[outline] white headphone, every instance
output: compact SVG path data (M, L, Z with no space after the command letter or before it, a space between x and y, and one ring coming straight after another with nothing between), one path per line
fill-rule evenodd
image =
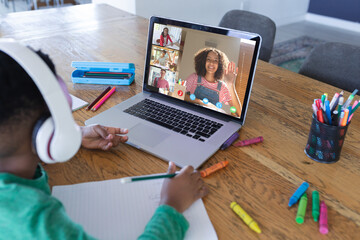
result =
M71 110L63 92L56 77L44 61L33 51L27 47L10 39L0 39L0 51L2 51L12 58L24 69L34 82L41 93L50 111L51 116L38 122L33 133L33 144L40 159L46 163L50 163L65 162L74 156L77 152L81 145L82 137L80 129L73 119Z

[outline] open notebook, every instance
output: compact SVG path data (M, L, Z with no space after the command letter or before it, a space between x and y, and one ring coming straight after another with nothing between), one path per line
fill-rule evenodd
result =
M124 184L118 179L112 180L93 182L62 186L54 186L52 194L62 202L66 211L72 220L82 225L85 231L95 237L102 239L135 239L142 234L146 225L151 218L157 207L160 199L160 193L163 179L141 181ZM184 214L190 225L186 235L186 239L208 240L217 239L216 233L208 216L201 198L193 204Z

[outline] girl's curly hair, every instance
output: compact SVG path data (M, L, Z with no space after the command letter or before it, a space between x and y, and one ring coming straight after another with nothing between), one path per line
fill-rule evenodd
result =
M224 73L229 61L225 53L215 48L203 48L196 53L194 58L195 68L196 73L200 76L205 77L206 73L206 67L205 69L206 59L209 52L213 52L218 55L219 59L218 68L214 76L216 80L219 80L223 78Z

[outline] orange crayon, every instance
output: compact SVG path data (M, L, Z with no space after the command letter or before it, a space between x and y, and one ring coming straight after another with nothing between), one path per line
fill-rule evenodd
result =
M208 176L214 172L227 166L229 162L227 161L223 161L221 162L220 162L204 170L200 171L201 176L204 177Z

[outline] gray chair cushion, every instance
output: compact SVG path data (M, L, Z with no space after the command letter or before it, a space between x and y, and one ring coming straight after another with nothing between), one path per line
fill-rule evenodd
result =
M259 56L260 59L268 62L271 56L272 50L273 48L276 29L275 23L269 18L265 16L256 13L240 10L231 10L224 15L220 22L219 26L227 28L233 29L250 32L257 33L262 37L262 43Z
M301 67L299 73L345 90L351 92L355 89L360 89L360 47L350 45L341 43L335 43L329 42L320 45L314 48Z

